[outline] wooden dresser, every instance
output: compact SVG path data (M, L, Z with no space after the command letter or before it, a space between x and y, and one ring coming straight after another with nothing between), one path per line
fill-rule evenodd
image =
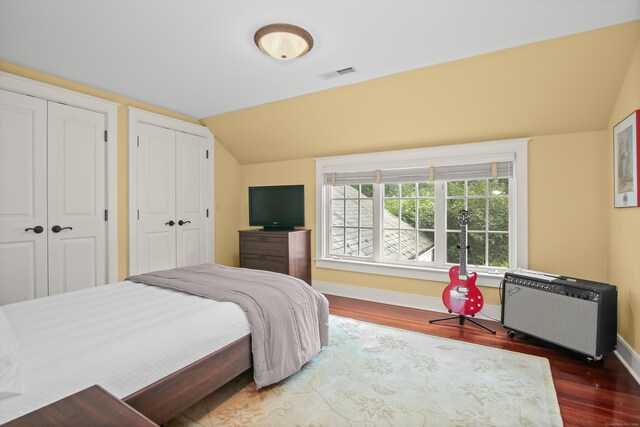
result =
M311 230L273 231L255 230L240 230L240 267L284 273L302 279L311 286Z

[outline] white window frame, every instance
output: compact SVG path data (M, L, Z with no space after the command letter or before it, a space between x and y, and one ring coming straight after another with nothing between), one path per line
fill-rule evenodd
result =
M515 139L414 149L330 157L316 158L316 267L366 273L448 282L448 268L431 268L422 266L381 262L359 258L337 259L328 256L327 246L331 240L328 235L330 227L325 227L330 214L323 174L347 172L357 170L371 170L453 165L507 161L514 161L514 178L510 180L509 190L511 195L509 226L511 243L510 248L510 260L512 268L528 268L528 231L527 154L528 138ZM477 283L484 286L498 287L505 270L479 271ZM436 221L443 221L445 216L445 203L436 204ZM382 233L380 225L380 214L374 214L374 233ZM436 242L443 242L443 236L439 236L436 230ZM381 237L376 234L376 245L380 245ZM444 251L439 250L437 257L444 257Z

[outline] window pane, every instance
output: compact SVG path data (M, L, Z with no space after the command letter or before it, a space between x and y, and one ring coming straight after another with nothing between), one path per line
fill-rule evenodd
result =
M399 258L403 260L413 260L417 257L416 246L416 232L412 230L401 230L400 233L400 251Z
M486 230L486 201L485 197L480 199L468 199L467 203L468 207L468 230Z
M346 226L358 227L359 207L359 201L355 200L346 200Z
M408 227L412 228L416 228L416 200L414 199L407 200L406 198L401 201L401 222L400 224L403 229Z
M459 221L459 212L464 209L464 199L448 199L447 202L447 224L446 226L448 230L460 230Z
M344 186L331 186L331 197L334 198L344 198Z
M346 230L345 253L345 255L353 256L357 256L359 251L359 228L347 228Z
M424 229L434 229L435 208L435 203L433 199L419 199L418 202L418 224L419 228Z
M430 231L418 231L418 261L427 262L434 262L434 232Z
M498 267L502 267L509 268L509 238L508 234L496 233L489 233L489 266Z
M373 227L373 200L369 199L360 199L360 227Z
M357 185L350 185L345 187L345 197L350 198L359 198L360 194L359 187L359 185L355 184Z
M344 254L344 228L332 228L331 233L331 254Z
M361 185L361 193L362 197L373 197L373 185L371 184L364 184L366 185Z
M332 224L336 226L344 226L344 200L334 200L331 202L332 218Z
M459 262L459 252L457 246L459 243L460 236L460 232L447 232L447 263L458 264Z
M399 189L399 185L397 184L385 184L385 197L398 197L400 194Z
M419 183L418 186L418 195L421 197L434 197L435 193L435 187L434 183Z
M398 258L399 240L399 231L393 230L384 230L384 239L383 243L384 249L384 256L391 258Z
M509 186L508 183L508 179L504 178L500 179L489 179L489 195L507 195Z
M485 178L480 180L472 180L468 181L467 185L468 195L471 196L486 196L486 182Z
M384 228L399 228L399 210L398 199L389 199L384 201L385 210L384 215Z
M403 197L415 197L416 193L416 184L414 183L409 183L405 184L402 184L401 187L402 192L401 195Z
M468 233L468 244L470 248L468 255L468 264L479 265L486 265L485 255L486 243L486 238L485 233Z
M360 229L360 256L367 257L373 257L373 229Z
M464 189L465 185L464 181L451 181L447 183L447 196L464 196Z
M508 198L504 198L489 198L489 229L495 231L508 231L509 217Z

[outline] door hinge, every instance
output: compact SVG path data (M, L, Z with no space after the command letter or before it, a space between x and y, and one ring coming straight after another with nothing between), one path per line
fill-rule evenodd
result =
M106 129L104 132L104 141L107 142L108 140L108 132Z
M208 160L209 156L209 150L206 150L206 157Z
M104 211L104 220L107 221L108 221L108 211L106 208Z
M140 213L138 208L137 213L137 218L139 221L140 217Z
M139 147L140 146L139 135L137 138L137 147Z
M208 219L209 215L209 209L206 209L206 216Z

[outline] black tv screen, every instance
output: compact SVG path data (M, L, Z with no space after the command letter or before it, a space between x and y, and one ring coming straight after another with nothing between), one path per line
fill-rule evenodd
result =
M282 186L271 186L249 187L249 222L250 226L262 226L266 229L292 229L296 226L304 226L304 185L284 185Z

